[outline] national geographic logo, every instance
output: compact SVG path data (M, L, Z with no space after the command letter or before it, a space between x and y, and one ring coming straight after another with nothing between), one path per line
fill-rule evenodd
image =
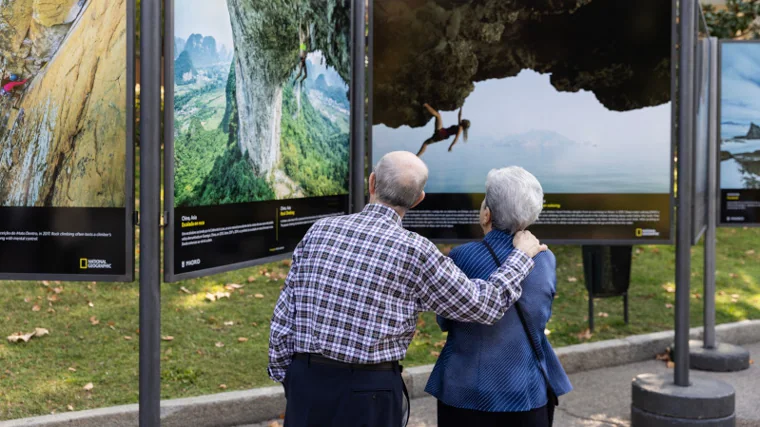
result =
M112 269L112 264L107 262L106 260L98 259L94 259L80 258L79 263L79 267L81 270L94 269Z
M648 229L636 228L635 231L635 236L640 238L643 237L659 237L660 233L654 229Z

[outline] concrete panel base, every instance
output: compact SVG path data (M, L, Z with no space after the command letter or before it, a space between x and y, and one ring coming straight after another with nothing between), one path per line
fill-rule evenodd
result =
M689 341L690 349L690 364L692 369L716 372L734 372L749 369L750 365L750 352L741 347L724 343L718 343L715 348L709 349L703 347L703 341Z

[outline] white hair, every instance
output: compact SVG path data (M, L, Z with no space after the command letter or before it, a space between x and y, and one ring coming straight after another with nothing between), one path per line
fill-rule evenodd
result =
M411 153L398 151L389 153L382 157L375 167L374 173L376 182L375 187L376 195L379 200L391 206L407 210L411 208L419 199L423 192L428 178L428 168L418 157Z
M486 195L485 204L490 209L493 227L499 230L515 232L524 230L537 220L543 208L543 190L536 177L521 167L514 166L490 170L486 180Z

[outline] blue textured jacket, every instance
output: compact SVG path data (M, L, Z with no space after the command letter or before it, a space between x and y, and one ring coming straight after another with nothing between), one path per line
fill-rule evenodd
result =
M448 332L448 337L426 386L426 391L448 405L460 408L491 412L509 412L526 411L544 406L548 400L544 378L538 368L530 342L520 321L516 308L512 306L494 326L457 322L438 317L438 322L443 330ZM545 326L551 315L552 302L556 291L556 260L553 253L546 251L534 258L535 267L523 283L523 291L520 300L531 333L541 348L540 360L546 371L553 389L558 396L565 394L572 390L569 380L544 333ZM487 279L497 268L492 257L482 242L476 242L455 248L450 255L454 262L471 278ZM494 229L485 238L502 262L513 249L511 235Z

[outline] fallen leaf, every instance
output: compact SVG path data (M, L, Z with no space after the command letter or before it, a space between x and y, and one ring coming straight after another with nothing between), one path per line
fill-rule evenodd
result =
M88 391L88 392L93 390L94 386L91 382L87 384L83 387L83 390Z
M55 302L59 300L59 297L56 295L51 295L47 297L47 300L51 302Z
M741 298L740 297L740 295L738 294L732 294L731 297L735 299Z
M132 337L130 336L124 336L124 338L123 336L124 340L132 340Z
M551 334L551 330L547 329L545 329L544 334L547 336Z
M181 291L187 294L192 294L192 292L185 287L183 285L181 288L180 286L180 291Z
M282 427L282 424L277 421L272 421L266 426L269 427Z
M239 337L238 340L238 342L243 343L248 341L248 338L244 337Z
M660 252L659 248L653 247L652 250L653 253L658 254Z
M436 358L440 356L440 352L435 351L431 351L430 354L435 357L436 357Z
M754 364L754 360L750 359L749 364L752 365Z
M92 325L97 325L101 322L94 316L91 316L89 320Z
M577 282L577 278L575 277L568 277L567 280L572 283Z
M674 307L673 304L667 303L665 305L666 308L671 309Z
M600 317L605 318L609 317L609 314L605 312L599 312L598 315Z
M39 305L35 305L32 307L32 311L36 312L40 311L40 307Z
M675 363L671 361L667 361L666 366L669 369L671 369L675 367Z
M755 254L755 250L749 250L744 253L747 255L753 255Z
M23 301L26 303L28 303L30 300L27 296Z
M78 370L74 369L76 368L70 367L67 369L72 372L76 372Z
M47 287L49 287L49 282L47 281L42 281L42 284Z
M224 347L224 344L221 342L216 342L215 346L219 348Z
M69 404L68 406L67 404L67 409L70 411L74 411L74 407L73 406Z
M263 299L265 295L258 293L253 296L258 299Z
M670 285L662 285L663 289L668 293L674 293L675 291L675 287Z
M720 291L717 293L721 296L724 296L725 295L725 291Z
M55 294L60 294L63 290L63 288L61 287L57 287L53 289L53 290Z
M732 303L736 303L740 300L734 298L734 299L731 300Z
M16 343L19 341L27 342L34 336L34 332L26 334L16 332L6 338L9 340L7 341L11 342Z
M88 306L92 308L93 306L94 308L94 304L92 302L88 302Z
M228 387L224 384L220 384L219 387L221 389L225 389Z
M667 350L666 352L659 354L656 355L656 360L661 361L670 361L670 354Z
M439 341L435 343L434 342L434 347L439 348L445 347L444 346L446 342L444 339L443 341Z
M173 341L174 339L174 337L172 336L162 336L162 340L165 341Z
M46 336L44 335L49 335L49 331L47 329L41 328L35 328L34 336L39 337Z
M235 322L233 321L228 321L223 323L225 324L223 325L228 326L233 326Z
M737 278L738 276L737 274L733 273L729 273L729 277L732 278Z
M587 328L582 332L578 334L576 334L576 337L581 340L587 340L591 338L592 336L591 330Z
M205 298L210 301L216 301L216 296L214 294L210 293L206 293Z
M225 289L230 290L234 290L239 289L243 287L243 285L237 284L229 284L225 286Z

